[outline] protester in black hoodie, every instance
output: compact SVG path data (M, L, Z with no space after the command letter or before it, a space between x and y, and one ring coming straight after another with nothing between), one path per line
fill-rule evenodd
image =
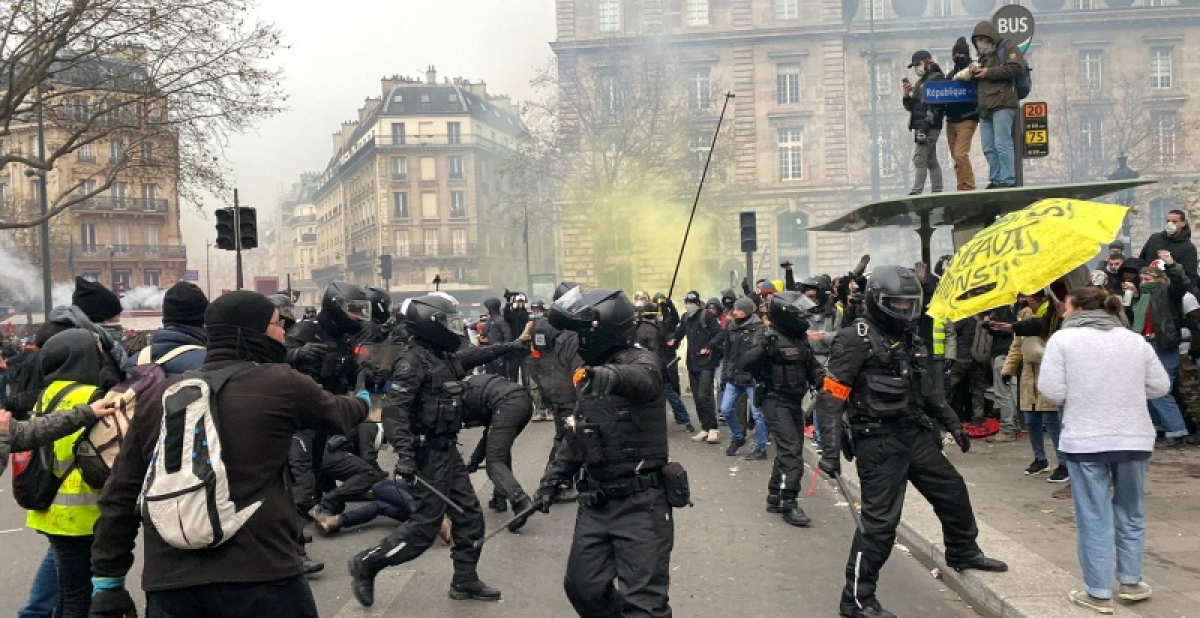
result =
M974 175L970 154L974 136L978 127L979 115L975 103L953 103L944 106L946 122L945 126L947 142L954 165L958 191L972 191L976 188ZM959 81L971 81L971 72L968 70L972 62L970 46L965 37L959 37L952 49L954 67L947 75L948 79Z
M927 174L931 179L933 193L940 193L943 188L942 172L937 157L937 143L943 124L943 109L939 106L926 104L925 87L927 83L944 80L945 76L928 51L921 50L914 53L908 67L913 70L919 81L912 85L906 78L904 85L903 106L910 112L909 129L913 132L915 145L913 160L915 170L914 181L910 195L919 195L923 193Z
M1198 266L1197 249L1191 238L1192 233L1184 212L1180 210L1172 210L1167 213L1164 230L1153 234L1148 238L1138 257L1147 263L1157 259L1159 250L1165 250L1170 252L1174 261L1182 267L1184 273L1193 284L1200 287L1200 275L1197 271Z
M166 543L151 525L143 525L137 501L158 439L163 412L162 399L165 389L181 378L173 378L139 396L139 408L100 500L101 518L96 524L92 558L93 582L97 592L92 602L92 618L122 617L135 607L123 581L134 560L134 546L141 524L144 549L142 587L146 592L146 615L278 618L317 617L313 596L303 576L298 544L299 522L283 476L294 432L308 427L332 433L347 433L365 418L370 406L356 395L335 396L322 389L314 380L285 364L284 332L277 310L266 297L251 291L234 291L214 300L205 313L209 337L204 370L218 370L240 361L251 361L256 365L231 377L216 399L223 461L228 471L230 498L240 510L261 499L262 505L237 533L215 549L181 550Z

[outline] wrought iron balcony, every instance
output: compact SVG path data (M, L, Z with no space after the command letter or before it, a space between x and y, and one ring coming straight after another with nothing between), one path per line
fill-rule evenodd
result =
M129 260L179 260L186 259L186 247L181 245L112 245L90 244L78 244L71 247L75 260L107 260L111 258L116 261Z
M76 211L151 213L159 213L164 214L168 212L168 200L161 198L103 197L98 196L87 199L73 206Z

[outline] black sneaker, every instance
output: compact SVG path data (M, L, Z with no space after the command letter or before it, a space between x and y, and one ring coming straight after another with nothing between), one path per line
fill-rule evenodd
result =
M370 572L360 558L361 554L350 559L348 566L349 572L352 579L352 593L356 600L364 607L369 607L373 605L374 599L374 574Z
M1047 460L1034 460L1025 471L1025 475L1035 475L1043 473L1049 469L1049 465Z
M501 592L484 584L481 580L476 579L472 582L462 584L452 583L449 592L450 598L457 600L466 600L470 599L488 601L496 601L501 599Z
M998 183L988 183L990 184L986 185L985 190L990 190L998 188L1002 188L1002 186L997 184Z
M756 448L743 458L743 459L747 461L759 461L767 459L767 454L762 450Z
M1048 482L1057 483L1066 483L1069 479L1069 474L1065 465L1059 464L1048 479Z
M694 434L695 433L695 429L693 425L689 423L685 425L685 431L690 434Z
M746 442L745 438L739 439L733 438L731 441L726 450L726 456L736 456L739 449L744 446Z

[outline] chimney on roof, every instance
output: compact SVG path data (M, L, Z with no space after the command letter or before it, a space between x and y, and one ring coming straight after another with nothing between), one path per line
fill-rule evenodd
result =
M434 65L429 65L429 66L426 72L426 85L436 85L437 73L436 69Z

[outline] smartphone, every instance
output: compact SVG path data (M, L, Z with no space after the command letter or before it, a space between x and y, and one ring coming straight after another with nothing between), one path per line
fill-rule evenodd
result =
M902 79L902 83L906 84L910 84L911 83L908 77L903 77Z

